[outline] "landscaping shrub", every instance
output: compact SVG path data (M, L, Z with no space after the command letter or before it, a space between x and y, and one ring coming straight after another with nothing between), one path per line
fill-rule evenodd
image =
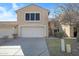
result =
M57 36L58 38L62 38L64 36L64 32L62 31L58 32L57 31Z
M17 34L13 34L13 38L17 38L18 35Z

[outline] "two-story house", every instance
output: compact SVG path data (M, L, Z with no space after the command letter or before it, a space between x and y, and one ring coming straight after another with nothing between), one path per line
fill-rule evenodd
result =
M49 11L48 10L34 4L30 4L32 5L29 5L20 9L16 11L17 17L17 21L13 22L12 21L8 22L9 21L5 22L7 21L3 22L0 22L0 38L4 37L8 37L7 36L11 38L13 38L11 37L15 34L17 34L18 37L27 37L25 38L30 37L48 37L48 15Z
M48 37L48 15L49 11L48 10L36 5L32 4L30 5L29 5L26 7L20 9L16 11L17 13L17 17L18 31L18 36L21 37Z

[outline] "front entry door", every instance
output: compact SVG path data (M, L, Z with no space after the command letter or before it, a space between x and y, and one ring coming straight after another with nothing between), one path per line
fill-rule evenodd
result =
M74 37L77 37L77 29L78 28L74 27Z

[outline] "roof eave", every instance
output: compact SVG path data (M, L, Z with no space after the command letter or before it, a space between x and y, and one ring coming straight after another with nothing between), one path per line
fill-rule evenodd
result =
M30 4L30 5L23 7L17 10L16 9L16 13L20 10L26 7L28 7L32 5L34 5L43 9L48 11L49 13L49 10L40 6L34 4Z

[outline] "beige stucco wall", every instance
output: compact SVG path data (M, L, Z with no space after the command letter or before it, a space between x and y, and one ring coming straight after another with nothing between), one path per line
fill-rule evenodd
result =
M48 36L48 10L42 8L34 5L30 5L32 6L28 6L24 8L17 10L17 19L19 27L23 25L26 26L44 26L46 29L45 28L46 32L46 36ZM35 12L40 13L40 21L26 21L25 18L25 14L30 12L32 12L37 13Z
M13 35L15 30L14 29L13 27L4 27L6 28L2 27L1 26L0 33L0 38L7 36L9 36Z
M70 37L74 37L74 29L72 29L76 26L74 25L70 25L72 26L68 25L62 25L62 28L69 38Z
M61 25L63 31L65 32L66 36L71 37L71 35L69 34L71 34L70 30L70 26L68 25Z
M0 22L0 38L2 38L6 36L12 36L13 34L17 34L17 29L16 25L17 27L17 22ZM16 28L15 29L15 27L16 27Z

